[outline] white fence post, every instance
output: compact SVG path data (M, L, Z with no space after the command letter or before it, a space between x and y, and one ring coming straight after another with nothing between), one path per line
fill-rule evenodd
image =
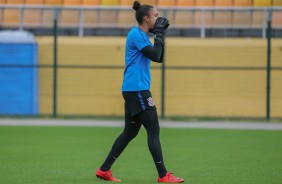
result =
M22 31L23 29L23 23L24 11L23 7L19 7L19 13L20 11L19 16L19 30Z
M84 33L83 29L84 25L83 22L84 24L83 20L84 22L84 10L81 8L79 11L79 31L78 29L79 33L79 37L83 37Z
M206 23L205 19L206 21L206 16L205 15L206 11L207 10L203 9L201 11L201 38L205 38L205 33Z
M263 10L263 16L262 31L262 38L266 38L266 29L267 25L266 27L267 17L267 12L265 7Z

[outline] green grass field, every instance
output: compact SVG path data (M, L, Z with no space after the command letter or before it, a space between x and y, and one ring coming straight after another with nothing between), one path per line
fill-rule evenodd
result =
M185 183L198 184L282 184L282 131L232 130L190 129L175 129L161 128L161 139L166 166L178 176L186 179ZM103 161L116 137L123 130L119 128L75 127L18 127L0 126L0 184L7 184L78 184L109 183L95 178L95 171ZM123 180L123 184L143 184L156 183L157 173L147 146L145 129L141 129L139 135L127 148L116 162L112 169L115 176Z

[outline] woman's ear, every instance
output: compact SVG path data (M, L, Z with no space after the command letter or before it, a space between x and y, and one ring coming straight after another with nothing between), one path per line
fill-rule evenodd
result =
M144 16L144 21L148 22L149 21L149 17L148 16Z

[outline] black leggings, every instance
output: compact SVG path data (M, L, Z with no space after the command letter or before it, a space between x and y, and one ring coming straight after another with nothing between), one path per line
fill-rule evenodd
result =
M104 171L110 170L111 167L114 162L124 150L130 141L136 137L142 125L144 126L147 132L147 136L148 146L156 166L160 177L163 177L167 171L165 167L163 159L161 146L159 138L160 130L157 113L156 110L145 110L133 117L132 118L129 114L125 114L125 127L122 133L118 137L114 143L110 152L105 161L101 167L101 170Z

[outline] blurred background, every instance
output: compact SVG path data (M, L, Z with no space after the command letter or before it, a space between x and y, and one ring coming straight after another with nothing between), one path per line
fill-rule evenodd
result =
M121 84L123 79L125 39L128 32L136 23L134 12L131 7L134 1L130 0L0 0L0 116L39 116L118 117L123 116L124 111L121 93ZM165 63L161 65L152 63L152 81L151 90L158 108L159 115L163 118L251 118L282 119L282 0L140 0L141 4L149 4L157 6L160 15L169 18L170 26L167 32Z

